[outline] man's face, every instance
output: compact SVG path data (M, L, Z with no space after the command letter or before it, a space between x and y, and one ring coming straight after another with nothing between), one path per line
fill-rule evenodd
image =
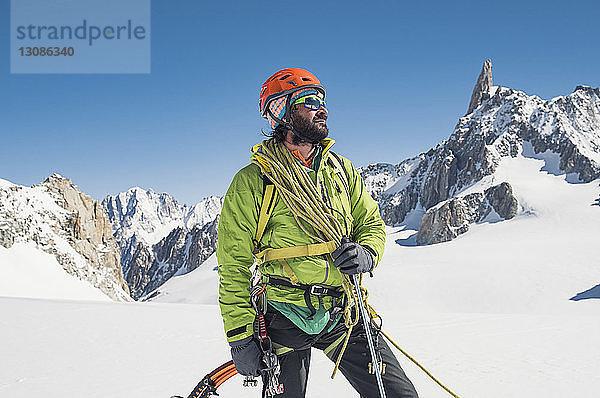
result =
M317 110L313 110L306 107L302 104L297 104L292 106L291 115L291 121L293 126L296 131L302 138L295 135L293 141L295 145L304 140L314 144L318 143L328 136L328 128L326 122L328 115L327 108L322 107ZM321 93L318 98L322 98Z

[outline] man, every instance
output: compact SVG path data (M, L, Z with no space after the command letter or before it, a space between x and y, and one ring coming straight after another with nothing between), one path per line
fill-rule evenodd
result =
M355 323L347 337L346 317L341 316L344 308L356 316L356 305L350 309L347 293L341 286L352 275L371 272L382 257L385 240L384 224L379 214L378 206L365 189L362 179L350 161L332 152L333 140L329 139L324 87L314 75L304 69L288 68L275 73L262 86L260 97L260 111L273 129L272 138L253 148L252 163L236 174L225 197L219 225L217 254L220 280L219 299L225 330L236 368L241 375L259 376L265 365L260 361L263 354L257 339L256 311L252 304L252 273L250 269L256 259L268 302L265 317L268 337L272 340L281 368L280 381L285 389L281 397L305 397L312 347L322 350L334 361L340 358L339 370L362 397L380 397L376 376L369 371L371 358L362 322ZM379 360L385 365L383 383L388 397L417 397L417 393L388 346L373 328ZM278 195L268 206L271 212L265 224L259 220L263 211L266 186L276 184ZM306 215L311 209L304 201L303 195L311 197L323 207L327 220L317 220ZM317 225L341 229L344 237L332 247ZM267 166L267 159L277 147L290 153ZM286 183L300 187L293 192L285 190ZM288 158L297 163L284 163Z

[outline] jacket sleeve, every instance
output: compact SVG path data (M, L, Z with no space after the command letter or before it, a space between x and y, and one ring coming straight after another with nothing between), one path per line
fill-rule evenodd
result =
M253 335L253 322L255 318L255 313L250 300L251 276L250 268L254 261L252 253L253 249L253 239L256 232L259 208L257 193L259 186L256 180L261 178L251 164L238 172L234 178L225 196L218 229L217 255L219 280L219 303L228 342L239 340Z
M344 159L345 166L348 172L349 184L351 200L351 212L353 219L353 230L352 237L354 241L364 246L368 246L376 254L375 259L376 266L383 256L386 235L385 230L385 225L380 215L378 204L371 196L365 187L364 181L358 172L349 160Z

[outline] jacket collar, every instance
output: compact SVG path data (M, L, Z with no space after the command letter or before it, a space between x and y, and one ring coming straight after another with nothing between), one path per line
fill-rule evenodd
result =
M323 146L323 150L321 154L321 163L322 163L327 156L327 154L330 149L334 144L335 142L336 141L330 138L324 138L319 144ZM261 152L264 141L253 146L251 149L252 154L251 157L252 158L256 159L255 154ZM320 163L319 168L320 169L322 165L321 164Z
M323 147L323 155L328 152L330 148L334 145L335 142L336 141L330 138L324 138L320 143ZM253 146L251 149L252 154L259 152L261 149L264 141Z

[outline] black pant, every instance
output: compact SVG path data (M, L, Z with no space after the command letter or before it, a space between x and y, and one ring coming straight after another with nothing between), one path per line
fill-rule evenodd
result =
M305 398L308 375L310 365L311 347L324 350L347 331L343 319L330 332L326 332L318 336L307 334L294 325L290 320L276 310L269 308L266 315L266 320L268 327L268 334L273 342L295 350L278 356L281 368L280 381L284 386L284 393L276 396L288 398ZM380 396L375 374L369 373L369 365L371 357L362 319L353 329L346 349L342 357L339 370L345 377L362 398L379 398ZM380 334L376 341L376 348L385 366L385 372L382 377L387 398L419 398L415 388L405 374L391 350ZM326 354L332 361L336 360L343 346L343 341L334 349Z

